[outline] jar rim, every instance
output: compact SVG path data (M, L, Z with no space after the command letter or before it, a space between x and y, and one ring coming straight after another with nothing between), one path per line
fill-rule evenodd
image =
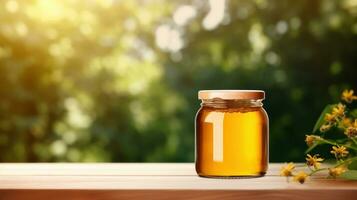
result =
M198 93L198 99L204 100L209 99L214 99L216 98L226 100L261 100L265 99L265 92L262 90L200 90Z

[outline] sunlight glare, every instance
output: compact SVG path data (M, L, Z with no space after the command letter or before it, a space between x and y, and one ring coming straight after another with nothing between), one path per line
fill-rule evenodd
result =
M155 35L156 41L156 45L161 49L165 51L174 52L176 52L182 49L184 44L183 41L183 39L180 32L175 28L165 24L164 25L160 25L156 30Z
M205 17L203 21L203 27L207 30L212 30L216 28L223 20L225 15L226 4L226 0L209 0L210 10L208 14Z
M13 13L17 12L18 8L18 4L17 1L13 0L10 0L6 2L5 7L8 12Z
M173 19L176 24L180 26L185 26L189 21L195 17L196 17L197 13L196 9L192 6L188 5L184 5L182 6L181 6L175 11L173 15Z

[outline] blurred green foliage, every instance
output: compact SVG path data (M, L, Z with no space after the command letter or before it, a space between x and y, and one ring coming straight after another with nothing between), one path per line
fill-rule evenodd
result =
M177 162L194 161L194 117L200 103L196 97L199 89L262 89L266 91L265 107L270 117L270 161L301 160L305 149L304 136L311 131L315 121L325 104L338 101L342 89L355 87L357 82L357 0L269 0L265 0L215 1L194 0L190 1L139 0L133 1L103 0L77 1L70 0L62 1L33 0L25 1L8 0L0 2L0 162L54 162L58 161L79 162L126 162L137 161Z

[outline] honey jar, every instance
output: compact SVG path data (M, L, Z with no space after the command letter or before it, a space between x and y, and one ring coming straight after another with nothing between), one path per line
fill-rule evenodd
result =
M199 176L206 177L233 177L257 177L262 176L266 173L268 166L268 143L269 127L268 116L263 107L263 101L265 97L264 91L260 90L200 90L197 97L202 101L201 106L196 116L195 129L196 142L195 149L195 157L196 171Z

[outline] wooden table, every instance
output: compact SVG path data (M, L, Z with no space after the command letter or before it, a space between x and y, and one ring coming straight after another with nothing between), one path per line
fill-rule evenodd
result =
M282 164L270 164L269 171L265 177L245 179L215 179L201 178L196 175L193 163L114 163L112 164L0 164L0 199L24 199L28 200L35 199L118 199L230 199L262 199L266 200L273 199L331 199L338 200L357 199L357 182L338 180L326 179L319 175L302 185L295 182L287 183L286 179L277 175Z

